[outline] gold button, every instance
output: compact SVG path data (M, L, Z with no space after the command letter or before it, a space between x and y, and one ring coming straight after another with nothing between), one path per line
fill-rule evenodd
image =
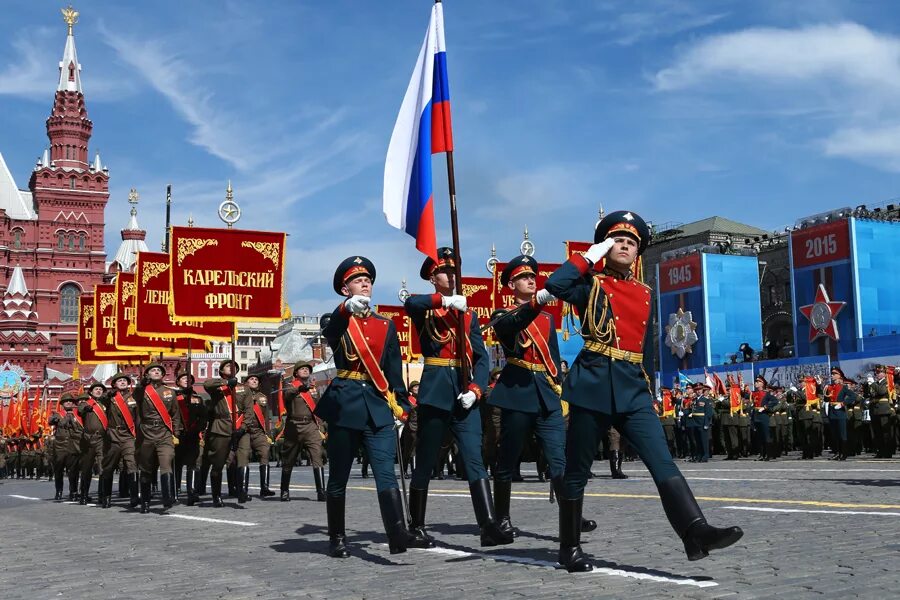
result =
M618 320L619 320L619 316L615 316L615 319Z

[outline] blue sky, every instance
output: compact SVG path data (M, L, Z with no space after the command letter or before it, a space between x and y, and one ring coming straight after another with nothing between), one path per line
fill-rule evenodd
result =
M493 242L502 260L516 254L526 224L541 261L561 261L564 239L589 239L600 202L608 210L629 208L658 223L695 220L716 214L770 229L780 229L802 216L837 207L882 203L896 196L900 157L900 10L894 2L638 1L520 0L513 2L446 0L445 10L464 270L481 276ZM91 144L111 170L111 194L107 212L107 252L114 252L128 217L127 190L135 186L142 194L139 216L152 250L159 248L164 223L164 185L174 184L173 222L217 226L215 211L230 177L245 213L240 226L289 232L289 298L295 314L328 311L337 303L330 284L334 266L347 255L367 254L379 269L374 300L392 304L404 276L414 292L426 289L416 278L421 259L409 237L387 226L381 213L382 159L427 23L430 0L233 2L183 1L150 3L80 1L76 38L88 111L95 125ZM20 187L47 142L44 126L52 101L66 31L55 2L6 3L0 17L0 147ZM439 241L449 240L443 156L434 161Z

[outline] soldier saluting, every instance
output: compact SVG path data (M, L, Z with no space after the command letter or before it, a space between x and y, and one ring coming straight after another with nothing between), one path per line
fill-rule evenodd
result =
M481 546L490 546L513 543L512 534L500 528L495 512L490 485L482 456L482 433L479 400L488 383L488 357L480 331L477 315L468 310L465 296L455 294L455 268L454 253L451 248L443 247L437 249L438 263L429 257L425 259L420 269L420 277L433 285L436 293L410 296L405 302L405 309L415 326L425 360L417 406L417 432L416 461L411 480L410 497L411 527L416 538L415 547L431 547L435 544L424 528L428 488L431 475L446 432L450 431L456 438L468 481L477 522L481 531ZM462 366L457 355L457 330L460 319L464 319L466 359L471 367L472 380L465 390L461 388L459 371Z
M259 390L259 379L257 375L248 375L245 380L245 384L239 392L236 388L238 415L236 425L239 438L236 451L236 457L238 473L238 502L243 503L249 501L249 464L252 450L259 455L260 488L260 498L276 495L269 488L269 451L272 441L268 433L270 414L266 395Z
M318 420L314 414L316 403L308 386L313 364L305 361L298 361L293 367L291 379L283 383L284 413L280 416L286 419L284 428L282 456L282 470L280 486L280 501L290 501L290 484L292 471L301 450L305 449L310 459L315 481L317 501L323 502L326 500L324 484L323 448L323 438Z
M105 404L107 408L106 414L109 421L108 434L109 444L104 454L101 477L101 484L105 486L107 494L102 504L102 508L109 508L111 504L110 492L112 485L113 472L120 462L124 463L124 469L127 473L126 485L129 491L131 509L139 505L138 486L138 471L135 458L136 420L135 415L136 403L129 388L131 381L129 376L120 372L114 375L109 384L113 387L107 394Z
M208 422L204 445L204 462L209 465L209 474L213 507L223 507L221 497L222 473L232 445L232 438L235 433L235 423L237 407L235 394L238 385L236 376L237 364L234 360L227 360L220 365L219 377L210 379L203 383L204 388L209 395L207 406L207 416Z
M322 332L333 352L337 374L315 408L315 415L327 421L329 434L328 455L330 468L326 492L326 503L330 556L340 558L349 556L345 536L345 503L346 487L353 461L361 444L368 454L376 484L381 514L392 554L405 552L412 541L404 521L402 501L394 469L396 446L395 421L409 408L402 376L402 364L397 332L392 321L371 311L370 302L376 271L371 261L363 256L346 258L335 271L333 285L334 291L345 298L324 325Z
M702 559L710 550L728 547L744 535L740 528L715 528L707 523L687 483L672 460L659 419L653 411L651 385L647 372L652 372L652 356L643 354L644 348L651 348L651 290L636 279L637 259L650 243L650 230L642 218L633 212L619 211L608 215L596 225L593 244L584 256L575 255L550 276L545 288L555 296L572 304L581 317L584 345L564 382L563 395L570 405L565 482L565 494L559 498L560 522L559 563L571 572L592 570L592 566L580 548L581 516L584 490L597 447L598 436L612 425L625 436L649 470L657 487L668 519L683 542L689 560ZM605 265L601 273L593 273L593 267L605 258Z
M174 500L172 496L173 461L178 437L182 431L182 422L174 391L163 383L165 369L160 363L152 363L145 368L141 382L135 387L133 395L137 405L138 427L138 463L140 471L141 513L148 513L151 495L151 478L158 467L160 475L160 488L164 508L170 508Z

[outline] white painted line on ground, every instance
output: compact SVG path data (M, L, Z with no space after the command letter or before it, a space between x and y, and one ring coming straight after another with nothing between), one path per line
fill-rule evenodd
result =
M8 494L8 497L16 498L26 500L40 500L40 498L13 494Z
M714 587L719 584L714 581L703 581L687 578L668 577L624 569L615 569L595 566L592 571L584 575L607 576L613 576L680 585L684 585L703 588ZM558 569L559 564L548 561L533 559L525 557L464 551L446 548L438 547L423 550L409 549L413 551L421 551L462 558L475 557L489 560Z
M256 526L257 523L246 522L229 520L203 517L170 513L166 513L162 516L205 522L228 524L242 526Z
M782 473L793 472L806 474L824 472L848 472L852 471L859 472L869 472L873 473L886 472L895 473L900 471L900 469L886 469L854 468L849 466L845 468L810 468L806 467L788 468L750 468L740 469L718 468L696 469L680 469L684 473L699 473L722 472L739 472L744 473L751 472L780 472ZM627 465L622 466L627 468Z
M825 510L803 509L771 508L759 507L725 506L720 508L735 510L781 513L804 513L825 514L848 515L865 515L888 516L900 517L900 512L855 511L841 510Z

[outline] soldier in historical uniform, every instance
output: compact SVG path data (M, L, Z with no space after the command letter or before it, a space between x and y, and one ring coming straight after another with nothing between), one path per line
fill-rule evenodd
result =
M756 440L760 452L758 460L769 461L775 457L770 428L771 415L775 412L778 402L777 398L768 391L768 382L761 374L755 378L754 384L756 389L752 394L753 408L753 423Z
M391 320L371 311L370 302L376 271L371 261L361 256L352 256L341 262L334 274L333 289L344 299L323 325L322 332L332 350L337 373L315 408L315 414L328 424L328 446L329 474L326 493L326 503L330 556L345 559L349 554L346 543L345 524L346 486L359 445L365 446L374 475L381 514L392 554L405 552L414 541L405 524L402 501L394 469L397 450L395 423L409 408L402 373L402 361L396 328Z
M892 458L894 453L894 437L892 429L892 420L893 412L886 374L885 365L876 365L874 371L874 381L868 385L868 391L875 444L877 449L876 458Z
M309 386L313 365L306 361L299 361L293 365L292 378L283 383L283 393L285 414L279 416L285 420L283 439L283 453L280 492L280 501L290 501L290 484L292 472L302 449L309 456L314 476L317 501L324 502L326 498L324 484L325 480L323 458L324 450L323 435L319 420L314 414L316 403Z
M411 407L406 417L401 435L401 450L403 457L403 466L404 472L401 474L405 479L408 475L406 470L412 471L415 452L418 424L417 407L418 403L417 399L419 387L419 382L414 380L409 384L408 401Z
M675 412L675 405L671 389L663 387L661 390L661 398L654 402L654 407L660 420L666 438L666 442L670 452L673 457L677 454L675 430L676 423Z
M136 409L138 424L138 449L137 460L140 471L141 513L149 512L151 493L151 482L154 472L158 469L160 476L160 490L164 509L170 508L174 501L172 494L173 463L176 445L182 432L182 421L174 391L163 383L165 369L161 364L152 363L145 368L141 381L134 389L133 396L137 405Z
M66 425L69 429L67 452L68 457L66 467L68 473L70 492L69 501L80 501L79 482L82 471L83 458L81 451L81 440L84 428L84 423L81 414L83 406L89 398L88 393L80 393L74 397L75 404L72 414L72 419L68 421Z
M692 407L691 417L695 424L695 436L697 448L696 462L707 462L711 456L710 445L711 430L714 418L714 403L712 389L708 384L704 383L699 385L698 396Z
M512 480L527 440L536 435L545 456L556 495L562 495L565 466L565 432L564 405L560 397L560 360L554 317L544 310L544 304L555 299L548 291L536 289L536 275L539 269L537 261L530 256L520 255L510 261L500 275L501 285L510 287L518 307L512 311L496 311L492 317L497 338L503 348L506 361L498 380L487 397L488 406L501 409L500 443L497 465L494 475L494 496L496 517L503 531L514 536L518 533L511 523L510 508ZM582 530L591 530L597 526L593 524Z
M80 444L82 457L81 486L79 504L84 505L92 501L89 494L92 478L95 471L100 473L103 462L104 447L107 443L107 432L109 425L106 407L103 402L106 395L106 387L100 382L94 382L88 387L89 399L79 407L78 411L83 421L83 430ZM101 505L105 502L105 498L111 494L111 490L107 491L102 476L98 485L98 498Z
M831 459L835 460L846 460L848 455L847 412L858 402L858 397L849 387L846 383L846 378L842 370L838 367L831 367L831 373L832 383L825 388L825 401L827 405L829 424L831 431L832 449L835 454Z
M207 418L207 427L203 448L204 463L208 464L213 507L222 507L223 503L221 499L222 473L232 447L232 441L236 432L237 407L236 390L238 386L238 381L235 375L239 365L233 360L226 360L219 366L219 377L209 379L203 384L209 398L206 408Z
M195 485L199 477L200 437L206 426L206 410L199 395L194 392L194 376L189 372L182 372L176 378L176 385L174 389L182 423L182 430L178 444L175 449L174 466L174 487L173 496L177 501L180 490L182 468L186 469L186 477L187 505L192 506L199 500Z
M250 470L249 465L253 451L259 456L260 488L260 497L264 498L276 495L269 488L269 449L272 443L269 433L270 412L267 397L259 388L259 379L257 375L248 375L243 386L236 388L239 415L236 423L237 433L239 437L236 452L238 479L238 502L243 503L251 500L249 493Z
M698 444L697 428L701 425L700 421L693 418L694 403L696 402L698 394L696 390L698 389L696 384L686 386L684 391L683 418L688 451L688 462L696 462L700 451Z
M672 459L658 418L652 408L652 385L648 374L653 372L652 355L651 290L636 279L641 270L637 260L650 242L650 230L642 218L631 212L619 211L608 214L595 228L594 243L584 255L574 255L550 276L546 285L548 292L574 306L581 318L584 344L565 382L562 395L570 404L565 484L565 493L559 497L560 523L559 563L571 572L591 570L591 565L580 548L581 516L584 490L597 447L598 436L610 426L615 426L628 440L651 473L669 521L682 540L689 560L696 560L707 556L710 550L724 548L736 542L744 534L739 527L717 528L708 524L687 483ZM606 264L599 274L593 269L603 258Z
M817 436L821 439L820 387L815 379L811 377L804 377L800 382L803 389L795 392L795 388L791 388L797 413L798 441L802 452L801 460L811 460L815 458L817 446ZM818 427L816 427L815 418L818 418Z
M129 388L131 381L129 376L122 372L114 374L110 382L111 388L104 398L104 405L107 409L106 414L109 423L108 432L108 443L104 451L100 482L106 487L107 494L101 506L108 509L111 505L111 490L114 469L121 464L126 475L125 489L129 491L130 505L134 509L139 503L138 486L138 472L136 460L136 403ZM120 477L120 486L124 485Z
M424 358L424 366L418 400L418 436L416 452L417 459L410 486L410 508L412 529L420 546L430 547L434 541L424 530L429 481L445 434L449 431L456 437L460 461L464 466L483 547L512 543L513 536L500 528L495 513L490 484L482 456L482 433L479 400L488 384L489 359L482 339L477 315L468 309L465 296L454 294L456 268L453 249L441 246L438 250L438 262L426 257L420 270L420 277L434 285L435 294L411 295L405 302L405 309L415 326ZM460 318L463 322L466 369L471 375L471 381L461 382L462 365L457 354L457 334Z
M57 411L49 417L48 421L52 429L52 458L51 465L54 474L55 488L55 500L63 500L64 477L67 464L69 460L69 438L71 431L69 424L74 419L72 415L75 405L72 394L68 392L63 392L59 399ZM70 485L70 499L74 496L75 488Z

